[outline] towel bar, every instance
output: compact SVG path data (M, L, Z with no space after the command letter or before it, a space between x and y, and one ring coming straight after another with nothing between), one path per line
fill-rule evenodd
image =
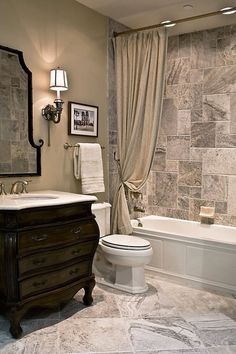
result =
M64 145L64 149L68 150L66 149L70 148L79 146L77 145L72 145L66 142ZM101 146L101 149L105 149L105 147L103 146Z

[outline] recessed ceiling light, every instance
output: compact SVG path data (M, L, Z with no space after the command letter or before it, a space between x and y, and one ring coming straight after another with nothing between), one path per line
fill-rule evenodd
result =
M164 20L166 21L162 21L161 24L163 24L164 27L173 27L177 24L169 20Z
M185 10L189 10L193 9L193 5L189 4L185 4L184 6L183 4L183 7Z
M224 8L223 8L219 11L223 12L221 13L225 15L235 14L236 12L236 8L230 7L226 7Z

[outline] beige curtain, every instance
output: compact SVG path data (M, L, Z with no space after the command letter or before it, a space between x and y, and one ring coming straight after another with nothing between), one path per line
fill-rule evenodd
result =
M121 36L114 39L115 60L117 99L118 143L119 173L119 181L114 196L112 214L112 232L128 234L132 232L128 207L125 195L125 187L134 192L138 192L142 188L148 177L154 155L162 107L167 37L165 29L148 31L139 32L126 36Z

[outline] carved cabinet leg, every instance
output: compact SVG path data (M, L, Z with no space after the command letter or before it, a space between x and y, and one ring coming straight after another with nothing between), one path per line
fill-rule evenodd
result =
M89 306L91 305L93 301L92 292L95 285L95 281L94 279L90 281L89 284L84 287L85 294L83 298L83 301L85 305Z
M18 338L20 337L22 333L22 329L20 325L20 321L22 317L22 314L19 309L18 311L16 308L13 308L10 313L10 328L9 330L12 335L14 338Z

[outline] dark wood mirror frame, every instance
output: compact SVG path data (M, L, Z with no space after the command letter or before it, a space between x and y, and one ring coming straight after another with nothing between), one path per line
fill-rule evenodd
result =
M35 172L26 171L20 172L4 172L4 173L0 171L0 177L23 176L41 176L41 148L44 143L43 139L39 139L39 143L40 144L36 145L33 138L33 110L32 87L32 74L26 65L23 56L23 52L18 50L0 45L0 51L5 51L5 52L14 54L18 56L19 63L21 67L27 76L27 84L28 90L27 94L28 106L28 141L32 147L36 149L36 167Z

